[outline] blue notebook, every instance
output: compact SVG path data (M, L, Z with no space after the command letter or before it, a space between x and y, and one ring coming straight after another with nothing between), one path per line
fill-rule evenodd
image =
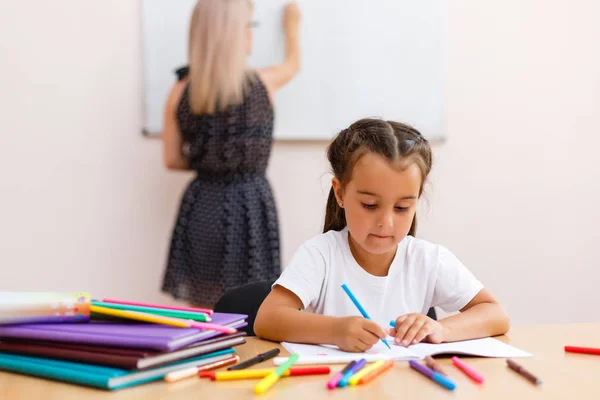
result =
M230 348L148 370L136 371L79 363L4 353L0 353L0 370L4 370L23 374L37 376L77 384L112 390L120 389L141 384L152 381L161 379L170 372L181 369L204 365L231 357L235 350Z

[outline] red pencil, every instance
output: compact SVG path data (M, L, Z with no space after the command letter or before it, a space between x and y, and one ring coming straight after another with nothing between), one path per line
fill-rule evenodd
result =
M576 353L585 354L596 355L600 355L600 348L579 347L575 346L565 346L564 349L565 352Z

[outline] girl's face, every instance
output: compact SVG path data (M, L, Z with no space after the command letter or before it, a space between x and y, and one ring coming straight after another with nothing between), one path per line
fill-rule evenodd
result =
M415 213L422 181L420 169L415 163L411 163L402 169L393 166L381 156L374 153L367 153L357 161L352 172L351 179L343 189L339 180L335 177L332 182L338 203L342 203L345 213L348 229L353 240L357 244L368 253L380 255L390 252L395 252L397 244L406 237L410 229Z

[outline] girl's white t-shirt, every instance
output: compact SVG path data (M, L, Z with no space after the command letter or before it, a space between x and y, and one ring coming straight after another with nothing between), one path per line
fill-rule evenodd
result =
M458 311L468 304L483 287L482 283L445 247L409 236L402 240L399 244L387 276L383 277L374 276L366 272L356 261L351 253L348 241L348 231L346 227L341 231L330 231L313 238L301 245L274 285L280 285L296 294L303 304L305 310L314 313L338 317L362 315L341 287L345 283L355 296L372 319L383 327L389 327L389 321L407 313L419 313L426 314L430 307L436 306L447 312Z

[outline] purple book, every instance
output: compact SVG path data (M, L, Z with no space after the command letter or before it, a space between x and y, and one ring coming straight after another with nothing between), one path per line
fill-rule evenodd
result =
M209 339L223 334L218 332L193 328L181 328L155 324L137 323L118 323L106 321L93 321L88 323L72 324L59 323L53 324L29 324L14 326L0 326L0 337L30 339L96 345L168 351L176 350L187 345ZM246 319L248 315L225 313L213 313L211 323L230 326L237 329L247 326Z

